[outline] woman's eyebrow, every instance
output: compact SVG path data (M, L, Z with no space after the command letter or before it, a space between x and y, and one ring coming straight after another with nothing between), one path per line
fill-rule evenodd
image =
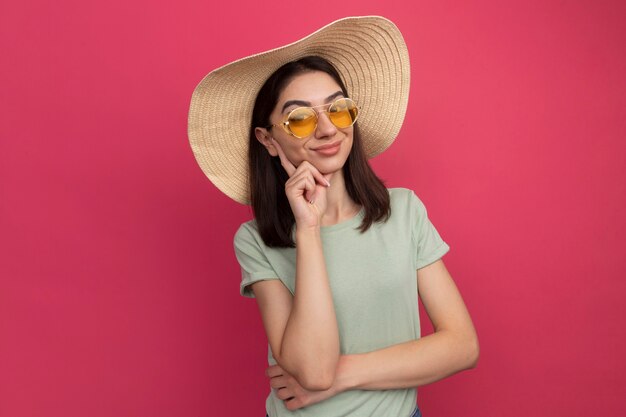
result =
M336 98L343 97L344 95L342 91L338 91L328 96L325 100L325 102L328 103L335 100Z
M283 113L287 107L294 105L309 107L311 104L310 102L299 100L290 100L285 102L281 110L281 113Z
M281 110L281 114L282 113L290 106L295 105L309 107L311 106L311 103L307 101L301 100L289 100L284 103L284 104ZM344 95L342 91L338 91L325 98L325 103L329 103L335 99Z

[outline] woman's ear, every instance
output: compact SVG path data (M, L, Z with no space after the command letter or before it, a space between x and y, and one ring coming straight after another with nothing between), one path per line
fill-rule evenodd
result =
M278 153L273 143L272 144L271 136L267 129L259 127L255 127L255 135L257 139L267 150L270 155L274 157L279 155Z

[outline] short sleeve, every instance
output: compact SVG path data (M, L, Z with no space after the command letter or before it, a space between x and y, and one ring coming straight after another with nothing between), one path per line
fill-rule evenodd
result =
M417 270L436 261L449 251L449 247L443 240L427 216L427 212L426 208L420 199L412 191L411 200L411 208L413 216L413 229L412 233L415 249L415 264Z
M234 237L234 248L236 257L241 267L242 277L240 285L240 294L245 297L254 298L254 294L250 287L251 284L259 281L273 279L278 279L278 275L274 270L267 258L263 250L264 245L260 236L249 222L241 225Z

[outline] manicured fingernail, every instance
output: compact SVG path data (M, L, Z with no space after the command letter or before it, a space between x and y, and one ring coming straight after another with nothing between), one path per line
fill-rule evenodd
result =
M325 180L328 188L329 187L330 187L331 184L330 183L326 178Z

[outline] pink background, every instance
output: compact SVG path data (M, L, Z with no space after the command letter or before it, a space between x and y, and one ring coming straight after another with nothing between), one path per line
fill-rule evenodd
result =
M452 249L444 258L472 314L482 346L478 368L419 389L419 402L425 416L623 416L626 411L626 301L625 210L626 182L626 4L622 1L384 1L298 2L120 1L50 1L4 2L0 8L0 416L262 416L266 394L266 341L255 302L238 296L240 272L232 250L232 234L251 212L222 195L204 176L194 159L186 137L187 111L192 90L208 71L240 57L294 41L334 19L350 15L381 14L395 21L406 37L412 64L412 88L406 122L394 146L372 163L388 185L413 188L426 204L432 221Z

